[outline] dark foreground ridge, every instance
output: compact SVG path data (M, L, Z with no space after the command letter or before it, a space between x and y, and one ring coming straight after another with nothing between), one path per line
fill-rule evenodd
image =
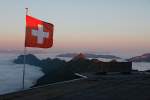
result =
M0 100L150 100L150 74L139 73L135 74L131 73L133 74L124 75L120 74L114 75L106 75L92 76L88 78L84 79L78 79L78 80L61 83L54 84L32 89L27 90L20 92L13 93L0 96Z
M126 73L130 73L132 69L132 63L130 62L118 62L114 60L113 60L109 62L103 62L96 59L87 59L85 55L81 53L80 53L71 60L67 62L63 60L57 59L59 58L51 59L49 58L41 60L39 59L35 56L31 54L26 55L26 63L28 64L37 66L42 68L42 70L45 74L43 77L38 80L36 86L53 83L63 81L74 79L79 77L74 74L77 73L100 73L115 72ZM25 56L21 55L16 59L13 61L18 64L23 64L24 58L24 57Z

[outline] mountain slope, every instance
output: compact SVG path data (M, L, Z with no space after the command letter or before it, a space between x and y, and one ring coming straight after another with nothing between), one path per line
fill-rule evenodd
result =
M138 62L150 62L150 53L145 53L147 54L144 54L140 56L133 57L129 59L127 59L127 61Z

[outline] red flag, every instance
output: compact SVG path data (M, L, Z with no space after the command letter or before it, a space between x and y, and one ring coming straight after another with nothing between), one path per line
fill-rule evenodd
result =
M26 15L26 30L25 43L25 47L33 47L44 48L48 48L52 47L53 43L53 33L54 25L50 23L45 22L30 16Z

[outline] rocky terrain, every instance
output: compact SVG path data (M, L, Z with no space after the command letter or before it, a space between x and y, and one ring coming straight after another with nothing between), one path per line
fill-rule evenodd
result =
M80 78L74 74L77 73L97 73L101 72L102 73L109 70L109 71L113 70L113 71L128 72L132 69L132 65L130 63L126 62L122 63L118 63L117 61L113 60L110 62L103 62L96 59L88 59L87 60L86 55L80 53L80 54L76 56L71 60L66 62L66 61L58 59L59 58L52 59L48 58L41 60L39 59L35 56L31 54L26 55L26 64L28 64L40 67L45 74L45 75L38 80L36 85L34 86L48 84L57 82L69 80L77 78ZM15 58L14 63L19 64L23 64L24 58L24 57L25 56L21 55L16 59Z
M98 66L98 64L94 61L101 62L95 59L91 60L85 58L85 55L81 54L80 54L76 56L71 60L67 62L63 60L57 59L59 58L51 59L49 58L41 60L39 59L35 56L31 54L27 54L29 55L26 55L26 64L34 65L40 67L45 74L43 77L38 80L36 85L34 86L48 84L57 82L62 81L69 80L77 78L80 78L73 73L88 72L95 71L94 67ZM25 56L22 55L18 56L18 58L14 60L14 63L19 64L23 64L24 58L24 57Z
M142 72L134 71L132 73L128 74L106 74L108 75L100 74L94 74L88 73L82 74L88 77L86 78L79 78L74 80L55 83L30 89L28 90L8 94L0 96L0 100L28 100L32 99L39 100L149 100L150 98L150 94L149 96L150 90L150 76L149 71ZM100 61L96 59L91 59L93 60L86 59L85 55L81 54L77 56L76 56L71 60L67 62L59 59L52 59L48 58L46 59L40 60L36 57L35 56L30 54L31 55L26 55L27 60L26 63L28 64L35 65L42 68L42 70L46 73L44 77L41 78L38 82L36 86L39 85L51 82L55 82L59 80L63 81L64 80L69 79L67 80L73 79L72 77L77 78L78 77L73 74L76 72L81 72L94 70L92 68L97 66L97 64L102 61ZM21 64L23 63L23 54L13 61L16 63ZM113 60L112 60L111 62L117 62Z
M0 96L0 100L150 100L150 74L138 73L131 73L133 74L126 75L122 75L118 74L114 75L105 75L91 76L93 77L88 76L88 78L84 79L84 78L76 80L69 81L63 82L58 83L45 86L39 87L34 88L23 91L15 92L17 93L12 93Z

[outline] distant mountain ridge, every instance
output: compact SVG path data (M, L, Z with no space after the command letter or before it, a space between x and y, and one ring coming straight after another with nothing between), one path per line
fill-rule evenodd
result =
M127 61L136 62L150 62L150 53L147 53L143 54L144 55L134 57L127 59Z
M35 56L31 54L26 55L26 64L34 65L40 67L45 74L43 77L38 80L36 85L40 85L52 83L62 81L78 78L74 73L85 73L89 72L94 73L92 72L96 73L100 71L100 68L102 64L103 66L105 62L100 61L97 59L90 59L86 58L84 54L81 53L79 54L69 61L65 61L57 58L53 59L49 58L43 59L41 60L39 59ZM21 55L17 57L18 58L14 60L14 63L19 64L23 64L24 59L24 55ZM107 65L114 63L118 63L117 62L113 60L109 62L108 61ZM116 67L117 66L113 65L114 66Z
M120 59L122 58L112 55L99 55L88 53L79 53L81 54L88 58L100 58L113 59ZM64 54L60 54L56 56L58 57L71 57L72 58L78 55L78 53L68 53Z
M84 55L80 54L76 56L71 60L67 62L63 60L56 58L54 59L48 58L41 60L39 59L35 56L31 54L27 54L29 55L26 55L26 64L34 65L40 67L45 74L43 77L38 80L36 85L41 85L45 84L54 83L56 82L68 80L77 78L79 77L73 74L77 72L79 73L82 72L96 71L95 70L93 66L99 66L91 60L87 59L85 59ZM14 63L19 64L23 64L24 59L24 55L21 55L17 57L18 58L14 60Z

